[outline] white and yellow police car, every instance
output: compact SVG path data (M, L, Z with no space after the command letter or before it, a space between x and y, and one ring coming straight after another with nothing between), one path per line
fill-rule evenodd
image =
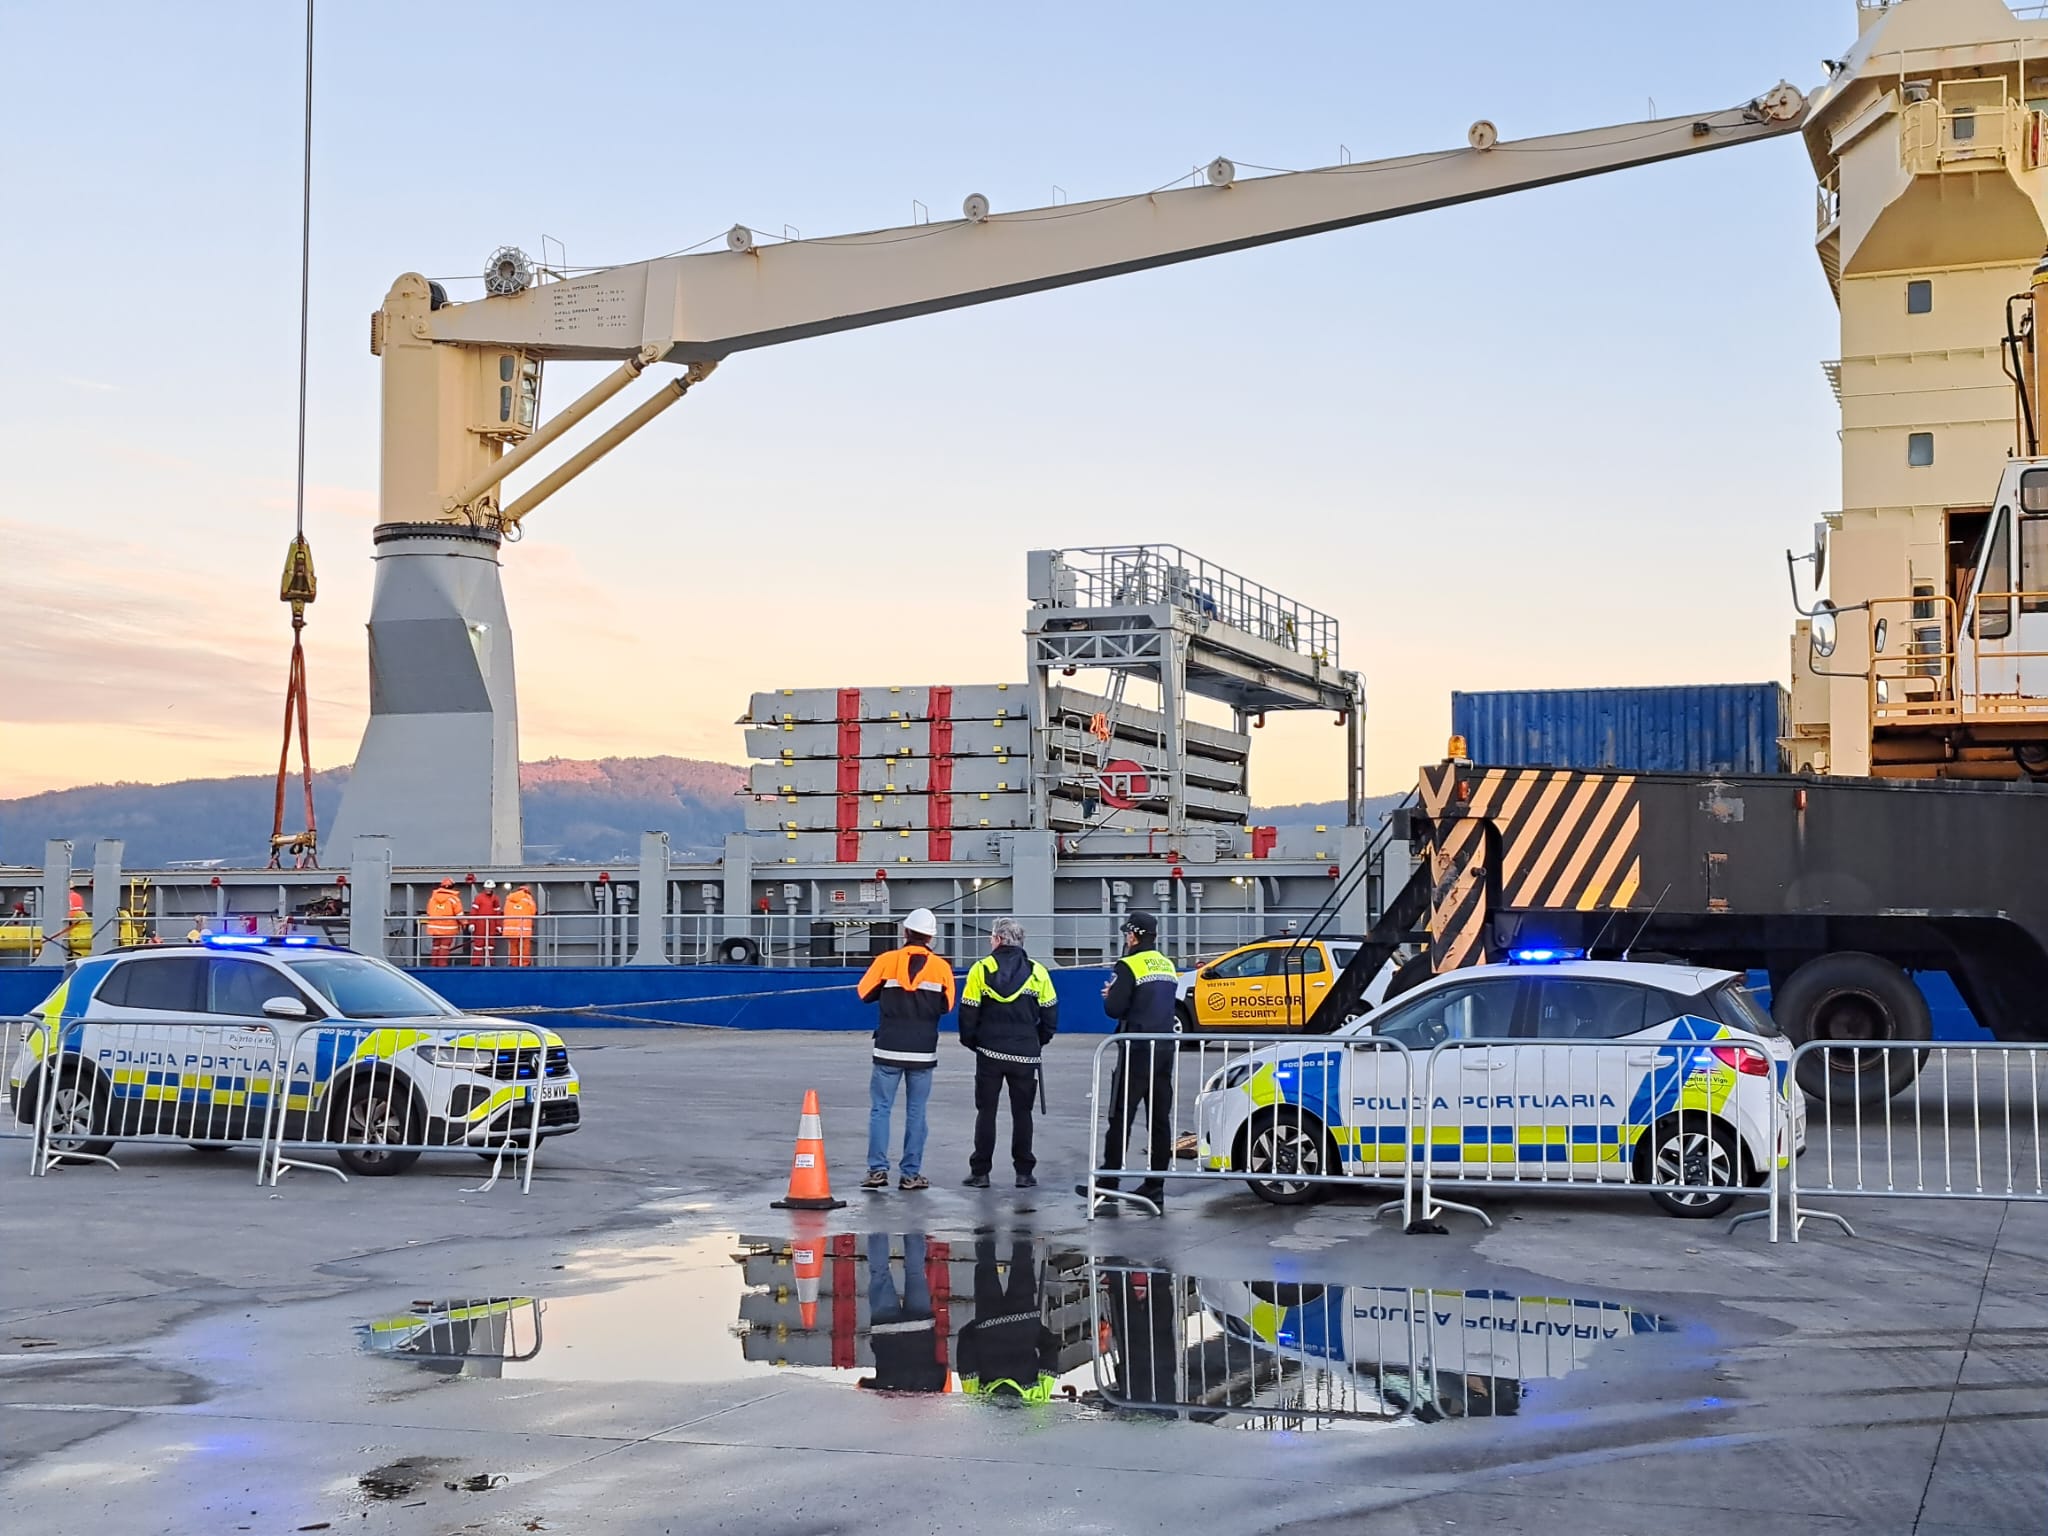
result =
M511 1021L464 1014L409 975L382 961L304 936L213 935L198 943L154 946L73 961L55 990L33 1013L12 1074L12 1100L22 1121L35 1120L47 1090L53 1148L103 1156L122 1138L174 1136L205 1149L261 1133L273 1112L270 1098L280 1077L288 1079L281 1110L285 1137L333 1144L345 1167L366 1175L396 1174L416 1163L423 1146L485 1153L525 1146L537 1118L541 1138L572 1133L580 1124L580 1079L559 1036Z
M1585 961L1563 951L1533 950L1509 963L1468 968L1438 976L1324 1039L1254 1050L1209 1076L1197 1100L1197 1157L1208 1170L1244 1172L1254 1193L1277 1204L1305 1203L1331 1188L1286 1175L1398 1176L1403 1163L1428 1161L1439 1174L1501 1180L1542 1174L1534 1165L1557 1164L1556 1180L1681 1185L1686 1189L1651 1188L1652 1199L1675 1216L1709 1217L1728 1209L1741 1189L1765 1183L1772 1163L1804 1147L1806 1114L1804 1096L1786 1091L1791 1045L1735 973L1650 963ZM1395 1041L1412 1054L1412 1089L1396 1054L1351 1042ZM1447 1042L1474 1042L1437 1056L1433 1090L1425 1096L1431 1049ZM1790 1153L1778 1144L1779 1107L1789 1128ZM1760 1039L1769 1055L1729 1042L1743 1037Z

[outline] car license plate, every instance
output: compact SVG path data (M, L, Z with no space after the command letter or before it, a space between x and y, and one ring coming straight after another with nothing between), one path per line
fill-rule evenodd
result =
M566 1082L540 1084L537 1089L529 1089L530 1095L544 1101L562 1099L570 1096L572 1085Z

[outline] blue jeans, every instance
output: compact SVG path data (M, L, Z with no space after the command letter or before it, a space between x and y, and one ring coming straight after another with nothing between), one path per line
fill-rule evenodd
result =
M899 1086L904 1089L906 1104L901 1174L911 1178L921 1173L921 1162L927 1135L926 1109L935 1068L910 1069L878 1062L872 1066L870 1093L871 1100L867 1156L867 1169L887 1171L890 1165L888 1151L891 1118Z

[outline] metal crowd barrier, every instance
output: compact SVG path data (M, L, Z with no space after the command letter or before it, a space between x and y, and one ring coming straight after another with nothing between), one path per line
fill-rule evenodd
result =
M567 1047L550 1047L542 1030L522 1024L454 1031L472 1044L435 1043L432 1048L447 1055L442 1065L489 1072L489 1084L460 1080L451 1089L452 1097L435 1096L398 1057L417 1030L380 1029L361 1023L325 1023L298 1027L286 1050L287 1103L271 1144L267 1182L272 1185L293 1168L318 1169L347 1181L346 1169L368 1177L399 1173L425 1153L467 1149L491 1162L490 1176L479 1189L495 1186L507 1155L521 1159L519 1187L529 1193L547 1104L576 1102L569 1094ZM308 1160L314 1152L331 1153L344 1167Z
M0 1020L0 1139L27 1139L33 1135L33 1116L25 1100L18 1096L15 1084L17 1073L25 1071L26 1065L23 1049L28 1029L39 1021L33 1019L12 1017Z
M1439 1187L1507 1192L1568 1188L1580 1191L1663 1195L1683 1205L1704 1205L1730 1195L1768 1199L1776 1167L1788 1156L1803 1115L1794 1113L1765 1041L1731 1030L1707 1041L1582 1039L1448 1040L1432 1048L1426 1058L1416 1138L1423 1220L1454 1209L1493 1223L1477 1206L1435 1198ZM1745 1076L1769 1086L1765 1093L1740 1095ZM1744 1125L1744 1109L1757 1105L1764 1111ZM1728 1084L1717 1099L1716 1079Z
M257 1184L273 1186L291 1168L318 1168L346 1181L347 1169L367 1176L401 1172L424 1153L473 1152L492 1163L483 1190L496 1184L507 1156L523 1159L519 1187L529 1191L547 1105L570 1099L566 1053L534 1026L507 1025L469 1032L472 1044L434 1043L464 1070L450 1086L420 1081L430 1070L413 1070L418 1031L360 1023L288 1024L207 1016L140 1021L69 1021L56 1047L36 1020L15 1021L13 1051L24 1067L20 1099L8 1106L11 1122L26 1111L34 1176L66 1163L97 1162L118 1169L114 1149L128 1143L189 1146L208 1152L241 1147L257 1151ZM316 1152L330 1153L344 1168L308 1160Z
M1662 1196L1680 1206L1704 1206L1729 1196L1763 1199L1804 1123L1763 1040L1730 1032L1712 1040L1445 1041L1419 1059L1396 1042L1369 1035L1110 1036L1094 1052L1091 1085L1092 1126L1126 1127L1120 1145L1091 1156L1087 1187L1090 1218L1105 1200L1157 1209L1149 1193L1175 1182L1248 1182L1277 1204L1306 1201L1321 1187L1398 1186L1376 1215L1399 1211L1406 1226L1456 1209L1493 1224L1479 1207L1440 1197L1444 1188L1515 1192L1558 1188ZM1155 1093L1165 1107L1163 1127L1154 1129ZM1737 1096L1746 1078L1768 1087ZM1767 1211L1775 1238L1777 1203ZM1147 1121L1143 1140L1132 1126Z
M255 1020L228 1025L168 1017L149 1021L63 1021L52 1031L34 1020L24 1040L23 1100L32 1117L31 1175L41 1176L64 1163L93 1162L119 1169L112 1153L122 1143L176 1144L210 1152L240 1147L258 1150L258 1182L278 1111L273 1087L283 1039L280 1025ZM192 1038L203 1030L204 1046Z
M1114 1035L1098 1043L1091 1060L1091 1138L1107 1124L1124 1127L1122 1158L1111 1162L1106 1144L1091 1156L1086 1190L1090 1220L1105 1200L1157 1209L1154 1201L1119 1183L1256 1182L1269 1186L1281 1204L1307 1200L1319 1186L1393 1185L1400 1191L1374 1214L1399 1210L1405 1223L1413 1217L1414 1173L1405 1121L1390 1141L1377 1126L1369 1139L1350 1110L1354 1104L1399 1102L1405 1115L1415 1077L1412 1055L1399 1043L1370 1036L1245 1035L1209 1037ZM1241 1125L1198 1124L1195 1096L1209 1086L1249 1086L1254 1097L1270 1094ZM1143 1139L1133 1129L1139 1119L1147 1120ZM1268 1061L1257 1054L1271 1048L1280 1053ZM1156 1086L1164 1106L1152 1103Z
M2048 1148L2043 1145L2043 1095L2048 1086L2048 1044L1977 1043L1956 1045L1814 1041L1795 1051L1794 1072L1806 1058L1818 1057L1816 1081L1843 1082L1858 1090L1872 1077L1899 1089L1866 1105L1860 1091L1851 1102L1815 1101L1806 1154L1787 1171L1790 1229L1794 1242L1807 1219L1829 1219L1854 1236L1854 1229L1837 1213L1807 1209L1802 1203L1807 1195L2048 1203Z

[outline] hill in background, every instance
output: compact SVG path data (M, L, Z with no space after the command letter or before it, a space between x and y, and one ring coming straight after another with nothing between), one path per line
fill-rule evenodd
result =
M551 759L521 765L521 781L527 857L536 863L633 859L643 829L667 829L677 856L706 856L721 850L726 834L742 830L744 769L733 765L667 756L589 760ZM102 837L123 839L129 868L154 868L178 861L219 859L234 867L260 867L266 860L275 782L266 776L250 775L153 785L125 783L85 786L0 801L0 864L40 866L46 839L70 839L85 862L93 842ZM1256 811L1259 823L1291 826L1341 823L1342 802L1315 802ZM315 775L315 806L320 825L331 825L350 770L334 769ZM1367 801L1367 823L1375 823L1402 797L1380 796ZM299 791L295 782L287 792L286 827L299 825Z

